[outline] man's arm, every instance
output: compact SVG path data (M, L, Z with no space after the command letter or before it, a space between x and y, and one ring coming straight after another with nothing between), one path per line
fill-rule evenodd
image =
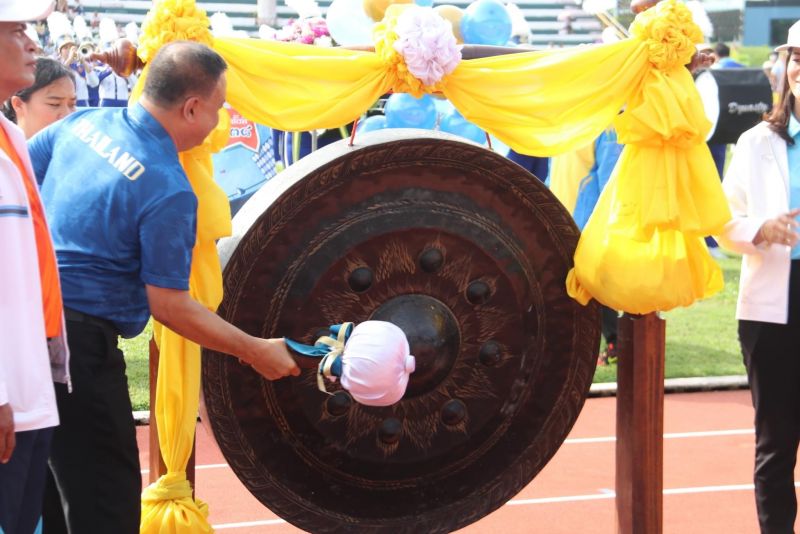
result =
M283 339L261 339L247 334L224 320L191 298L188 291L163 288L147 284L146 289L151 313L155 319L180 335L206 348L233 355L251 366L265 378L273 380L289 375L299 376L299 369L289 353Z
M54 135L60 125L56 123L40 131L36 134L27 142L28 150L37 183L41 187L45 178L53 152Z
M94 88L99 86L100 80L94 68L91 64L84 60L83 64L85 73L84 77L86 81L88 87Z

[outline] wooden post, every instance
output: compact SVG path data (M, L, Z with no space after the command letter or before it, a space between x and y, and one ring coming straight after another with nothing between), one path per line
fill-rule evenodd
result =
M154 483L161 476L166 474L167 470L163 459L160 452L157 423L154 410L156 402L156 391L160 353L155 341L152 337L149 344L150 405L149 432L149 483ZM193 488L195 488L195 464L196 440L192 450L186 470L186 475Z
M665 322L654 313L643 315L624 314L619 323L618 341L619 353L617 376L616 463L616 496L617 530L619 534L661 534L663 525L663 424L664 400Z

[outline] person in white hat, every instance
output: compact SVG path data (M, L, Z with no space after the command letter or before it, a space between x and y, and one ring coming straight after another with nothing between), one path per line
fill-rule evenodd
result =
M0 305L0 531L10 534L33 532L40 516L53 428L59 423L53 385L53 378L68 382L65 344L56 341L62 340L63 316L55 256L23 134L13 123L0 115L0 294L2 298ZM53 8L53 0L0 0L0 101L5 101L18 91L34 84L37 44L26 34L26 22L45 18ZM51 362L48 349L48 337L61 349L51 353L58 359Z
M754 477L758 519L762 533L793 533L797 511L794 472L800 435L800 260L800 237L797 218L800 213L800 65L800 20L789 29L787 42L775 50L789 52L781 99L764 121L742 134L735 148L723 184L733 216L720 237L721 245L743 255L736 315L739 322L739 337L748 377L755 414L756 447Z

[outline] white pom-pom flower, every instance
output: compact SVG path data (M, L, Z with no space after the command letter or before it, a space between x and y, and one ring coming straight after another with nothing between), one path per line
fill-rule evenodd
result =
M426 86L432 86L441 81L443 77L452 72L461 60L461 47L457 43L450 23L436 13L432 8L413 6L405 10L398 18L395 30L398 37L393 46L398 53L402 55L409 72Z

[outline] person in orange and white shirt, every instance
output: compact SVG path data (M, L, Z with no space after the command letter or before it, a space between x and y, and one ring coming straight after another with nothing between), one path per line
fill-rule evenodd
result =
M33 532L40 516L53 428L59 423L53 385L53 379L69 384L68 354L63 333L63 312L56 260L23 133L4 117L0 117L0 530L12 534ZM0 96L1 102L34 82L36 44L26 35L26 21L44 18L52 9L52 0L0 0Z

